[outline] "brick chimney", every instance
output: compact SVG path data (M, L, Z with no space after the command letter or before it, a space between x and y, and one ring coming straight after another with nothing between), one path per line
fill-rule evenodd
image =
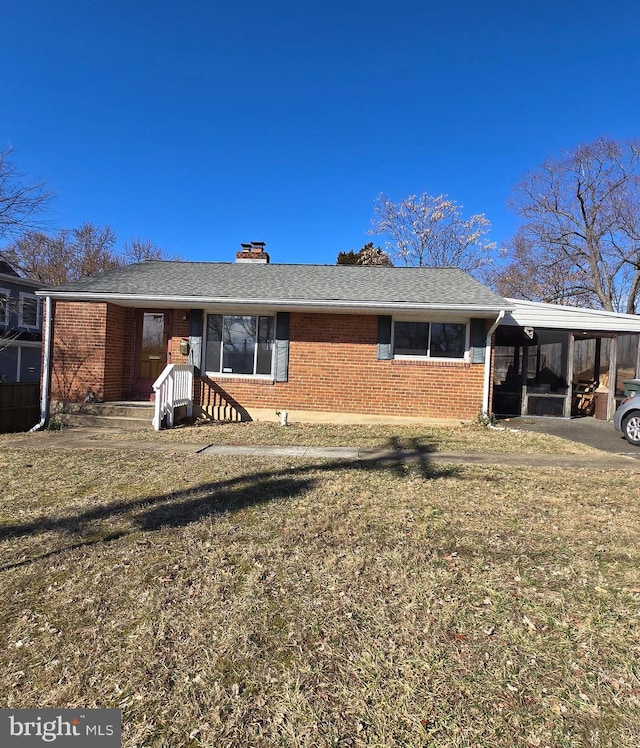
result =
M242 250L236 253L236 263L255 263L268 264L270 260L269 254L264 250L266 243L264 242L260 242L254 241L247 244L241 244Z

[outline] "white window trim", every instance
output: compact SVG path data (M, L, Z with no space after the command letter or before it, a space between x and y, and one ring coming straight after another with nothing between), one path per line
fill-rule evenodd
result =
M205 373L208 377L218 379L243 379L255 381L256 380L269 381L273 381L273 374L244 374L224 372L216 372L205 369Z
M470 338L471 323L469 319L463 320L458 319L454 320L430 319L407 319L400 317L392 317L392 334L391 339L393 355L393 359L421 362L427 361L431 362L452 363L468 363L471 361ZM431 324L465 324L465 349L462 357L439 357L431 356L430 352L431 340ZM429 339L426 355L404 355L395 353L395 326L396 322L420 322L429 324Z
M8 326L10 319L10 314L11 294L9 289L0 287L0 296L6 296L6 304L4 308L3 312L0 306L0 325ZM2 312L4 315L4 318L2 318Z
M41 305L38 297L33 294L25 293L20 293L19 308L19 327L34 330L40 329L41 325ZM23 306L25 299L31 299L35 301L36 305L36 325L29 325L24 322L23 311Z
M275 361L275 343L271 352L271 370L269 374L243 374L239 373L209 370L203 367L204 371L207 376L212 378L256 380L267 381L273 381L274 377ZM224 318L231 316L250 316L257 320L261 317L269 317L274 319L274 335L275 333L276 317L275 313L271 314L267 313L244 313L230 311L232 312L206 312L204 322L203 346L202 359L206 366L208 343L208 320L209 316L223 316L223 330L224 328ZM255 372L257 362L258 348L257 341L258 325L256 322L256 344L254 349L253 368ZM223 347L224 338L220 343L220 360L222 364L224 352Z

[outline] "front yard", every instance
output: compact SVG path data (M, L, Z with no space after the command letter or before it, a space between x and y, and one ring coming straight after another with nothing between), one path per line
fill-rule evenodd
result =
M3 706L99 706L123 709L123 746L265 746L457 746L640 746L640 533L637 474L615 471L453 466L434 461L365 463L154 454L149 452L15 449L3 440L3 497L0 509L0 692ZM527 450L558 451L564 445L526 435ZM416 434L400 428L375 437L410 445ZM472 447L483 452L500 437L478 429Z
M313 424L293 423L285 428L274 422L222 422L183 427L157 432L149 428L139 431L98 431L90 438L98 442L135 440L150 443L182 443L238 445L318 446L323 447L343 446L364 449L416 449L426 452L438 450L446 451L516 452L534 454L587 454L593 450L583 445L555 437L517 429L506 427L487 429L477 424L426 425L407 425L396 427L379 424L347 425L341 424ZM39 433L29 435L35 441L52 438L53 434ZM63 435L68 431L64 427L59 434ZM3 438L0 434L0 445Z

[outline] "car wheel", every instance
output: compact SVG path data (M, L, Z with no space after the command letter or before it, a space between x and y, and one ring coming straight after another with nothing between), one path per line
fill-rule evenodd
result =
M640 446L640 411L632 411L623 418L622 423L622 432L626 440L631 444L636 446Z

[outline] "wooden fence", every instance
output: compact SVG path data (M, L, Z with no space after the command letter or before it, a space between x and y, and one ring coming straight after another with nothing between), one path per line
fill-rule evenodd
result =
M0 383L0 433L22 432L27 431L38 422L40 417L39 408L39 383Z

